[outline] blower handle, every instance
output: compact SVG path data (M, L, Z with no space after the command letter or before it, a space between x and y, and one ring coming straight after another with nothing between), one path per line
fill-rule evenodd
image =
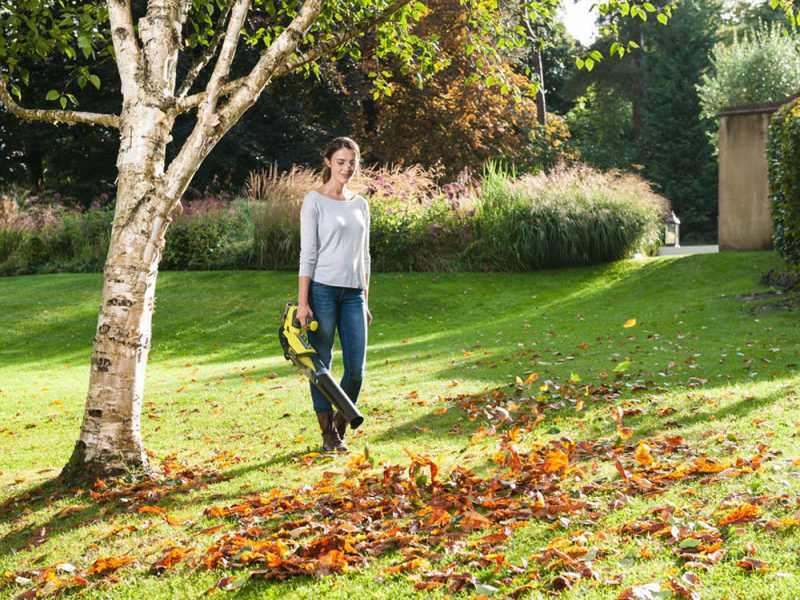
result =
M310 322L307 322L307 327L311 332L317 331L318 327L318 321L312 319ZM296 309L292 319L292 325L297 328L302 329L302 326L296 316Z

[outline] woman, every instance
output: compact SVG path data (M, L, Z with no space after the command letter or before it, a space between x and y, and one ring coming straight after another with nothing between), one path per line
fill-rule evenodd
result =
M339 331L344 367L341 386L353 402L357 401L363 378L366 354L367 326L373 321L368 306L368 289L370 270L369 235L370 222L369 207L364 198L348 190L346 186L357 170L360 158L359 146L350 138L341 137L333 140L325 150L322 187L305 195L301 211L301 242L298 293L298 319L303 325L315 318L320 325L315 332L308 332L310 342L326 367L330 370L335 330ZM330 402L312 384L311 391L313 404L322 434L324 451L348 451L343 442L347 424L343 416L338 413L334 416Z

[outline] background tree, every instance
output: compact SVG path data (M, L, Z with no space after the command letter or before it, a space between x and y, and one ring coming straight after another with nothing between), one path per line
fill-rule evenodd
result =
M716 235L716 164L706 134L716 126L712 120L702 119L696 86L709 63L708 52L715 42L722 9L720 1L681 0L674 8L669 29L664 29L651 20L639 23L637 28L629 27L628 35L636 38L641 47L636 60L604 60L589 71L580 71L570 84L570 89L579 94L577 104L567 116L572 135L572 143L578 147L584 160L597 167L641 171L672 203L683 222L682 231L688 241L712 241ZM603 36L592 46L596 51L608 48L615 40Z
M632 103L628 96L609 86L592 83L574 101L574 105L566 116L566 121L571 137L569 143L587 164L603 170L615 169L631 171L638 158L633 138L632 117Z
M560 22L552 22L547 29L547 36L541 52L542 61L544 72L544 87L548 109L556 114L565 115L574 105L575 98L569 93L568 84L578 71L576 64L576 59L584 55L585 49L568 33L564 24ZM523 64L528 64L532 57L528 52L523 59Z
M549 136L554 139L567 135L557 116L549 129L537 126L537 103L532 80L514 70L515 57L509 52L488 79L473 58L471 48L473 44L466 8L457 0L433 0L431 13L422 20L417 29L421 36L434 36L440 41L438 58L445 66L430 80L420 87L418 75L410 72L403 73L400 66L382 64L374 58L364 62L363 72L373 74L382 69L391 70L391 94L378 99L372 107L364 138L367 157L378 163L419 164L429 167L441 164L447 177L452 177L464 168L479 169L490 158L501 159L525 169L553 158L544 156L535 140ZM542 139L542 145L548 148L552 139Z
M793 32L798 28L795 21L788 22L784 12L775 9L771 0L763 0L759 3L748 0L734 0L726 4L723 16L725 25L722 29L721 34L722 41L729 43L733 41L737 33L751 30L757 28L763 23L775 23ZM789 4L795 13L800 7L800 0L790 0Z
M638 162L643 165L643 174L656 185L656 189L668 198L682 221L683 238L688 242L711 242L716 240L718 203L717 194L718 182L716 161L707 134L718 126L716 120L703 117L696 87L709 64L709 53L716 40L723 4L718 0L683 0L674 12L667 36L663 28L648 28L648 49L646 54L644 76L646 82L643 102L642 129L638 144Z
M754 29L741 32L731 43L720 42L713 47L710 59L711 67L698 84L698 91L704 118L715 118L718 112L727 107L745 104L780 101L800 91L800 51L797 37L785 30L782 24L773 24L760 23Z

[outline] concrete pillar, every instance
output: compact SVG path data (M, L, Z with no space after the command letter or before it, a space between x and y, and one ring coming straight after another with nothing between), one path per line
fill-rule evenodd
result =
M762 250L772 248L772 226L766 150L770 117L777 107L773 104L727 110L720 114L719 159L719 250Z

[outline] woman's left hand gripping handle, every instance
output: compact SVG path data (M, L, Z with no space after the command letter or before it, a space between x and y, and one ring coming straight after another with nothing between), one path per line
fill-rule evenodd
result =
M310 307L307 303L306 305L299 305L296 314L296 318L304 332L307 331L314 318L313 312ZM312 326L311 329L312 331L317 328Z

